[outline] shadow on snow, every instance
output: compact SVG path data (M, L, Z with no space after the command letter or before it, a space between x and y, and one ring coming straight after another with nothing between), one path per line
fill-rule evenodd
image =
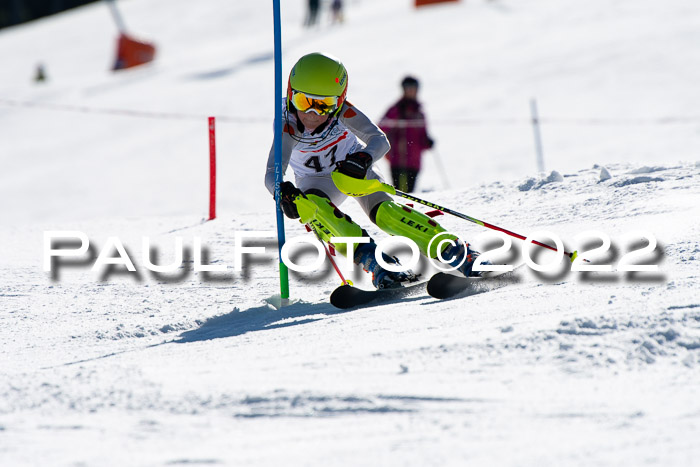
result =
M198 328L183 332L178 338L170 342L179 343L185 343L237 336L251 332L277 329L286 327L306 324L321 320L328 316L351 312L358 309L338 309L327 303L309 303L299 302L277 309L264 305L244 310L236 308L229 313L207 319ZM401 301L417 300L424 297L411 297Z
M313 304L300 302L285 306L279 309L275 309L267 305L241 310L237 308L226 314L213 317L206 320L198 328L183 332L173 343L186 343L238 336L250 332L275 329L314 322L323 318L314 316L321 315L330 315L350 311L337 309L326 303Z

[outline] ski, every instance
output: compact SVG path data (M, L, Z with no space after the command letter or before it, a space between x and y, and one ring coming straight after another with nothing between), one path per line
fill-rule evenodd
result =
M484 276L467 278L463 276L457 276L447 273L441 272L437 273L431 277L427 284L427 290L428 294L435 298L441 299L445 299L457 296L463 297L477 294L500 288L513 283L517 281L516 272L520 267L516 267L514 270L506 272L485 272Z
M426 282L424 281L415 281L399 287L383 289L369 290L362 289L349 285L342 285L336 288L332 293L330 297L330 301L333 306L342 309L348 309L372 303L380 303L385 301L404 297L414 292L422 289Z

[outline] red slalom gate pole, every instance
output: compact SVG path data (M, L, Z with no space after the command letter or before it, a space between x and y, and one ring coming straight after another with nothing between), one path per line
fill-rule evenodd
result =
M209 117L208 121L209 133L209 143L210 165L210 188L209 211L209 216L208 220L213 220L216 216L216 146L215 123L215 117Z

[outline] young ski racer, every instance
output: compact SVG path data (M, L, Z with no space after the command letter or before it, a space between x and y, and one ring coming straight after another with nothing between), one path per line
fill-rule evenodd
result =
M366 231L338 208L348 197L335 186L331 175L334 170L351 177L362 179L382 179L371 166L388 152L390 145L384 133L356 107L347 101L348 74L342 63L333 57L319 53L311 53L300 58L290 72L286 98L283 103L282 169L284 173L290 163L295 174L295 184L285 180L280 186L281 206L285 215L311 227L320 239L331 244L330 237L368 237L370 243L358 243L353 250L343 243L333 245L335 250L346 256L352 253L353 261L372 275L372 283L377 288L400 287L402 282L416 281L416 276L409 272L391 272L380 266L375 257L376 244ZM438 256L437 245L442 242L436 240L430 244L431 239L446 230L427 215L403 205L395 203L387 193L376 192L365 196L355 198L371 221L387 234L407 237L415 242L423 254L433 258ZM452 234L443 235L452 241L442 251L441 257L447 260L466 276L479 274L471 270L478 253ZM275 184L274 149L270 149L265 180L266 187L274 195ZM384 255L383 259L389 264L398 264L397 260Z

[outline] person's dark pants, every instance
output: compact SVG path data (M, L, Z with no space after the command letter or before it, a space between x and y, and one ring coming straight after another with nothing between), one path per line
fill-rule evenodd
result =
M394 187L401 191L408 192L413 192L415 184L418 173L418 170L404 168L392 167L391 170Z

